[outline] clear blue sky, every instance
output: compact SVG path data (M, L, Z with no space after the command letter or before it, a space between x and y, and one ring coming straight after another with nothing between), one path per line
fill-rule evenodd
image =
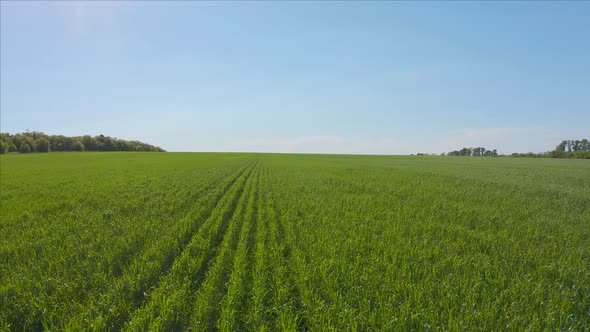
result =
M66 135L101 134L128 139L138 139L174 151L249 151L404 154L420 152L437 153L468 146L484 146L504 153L550 150L562 139L590 137L590 2L415 2L214 2L1 2L1 131L15 133L27 129Z

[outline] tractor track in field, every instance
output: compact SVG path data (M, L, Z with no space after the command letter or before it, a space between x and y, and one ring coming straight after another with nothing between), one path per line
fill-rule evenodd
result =
M237 175L234 180L227 184L222 194L222 195L226 193L229 189L250 166L252 164L249 164L244 167L239 167L232 172L221 176L205 186L205 187L198 191L199 192L193 196L200 197L200 195L207 192L223 183L223 180L229 177L233 177L236 173ZM181 237L181 241L180 248L184 247L190 239L192 232L188 232ZM210 194L205 194L201 199L197 199L197 203L207 203ZM207 212L205 209L200 215L195 218L195 220L203 220L204 216ZM166 271L170 267L168 264L168 258L162 268L161 266L162 271ZM187 218L193 211L191 207L181 219ZM140 246L134 246L134 249L144 250L144 243ZM121 266L122 269L126 269L131 264L131 260L126 264ZM183 205L191 204L187 202ZM193 206L195 205L195 202L192 202ZM219 200L218 196L215 200ZM144 251L137 253L140 254Z
M264 207L264 203L268 198L264 190L264 185L268 175L268 168L264 167L260 173L261 181L259 181L256 206L256 231L253 237L250 258L250 267L248 280L244 282L250 286L242 304L247 308L242 314L241 321L238 321L238 327L247 326L253 330L265 330L265 324L268 319L268 311L270 287L270 276L269 257L267 257L267 251L269 247L269 225L267 219L267 212Z
M245 174L247 170L251 170L242 186L238 190L237 194L232 201L230 205L230 209L226 211L223 217L224 224L234 213L239 196L243 193L245 185L248 179L252 174L256 165L255 161L249 165L232 181L226 185L222 193L215 198L215 205L210 209L206 209L194 220L202 220L197 228L186 234L183 238L180 254L184 251L192 238L199 232L200 228L204 226L215 210L219 208L219 204L228 193L237 181ZM173 260L166 268L163 273L167 272L174 262Z
M256 173L259 166L258 162L254 161L248 165L236 179L230 183L216 199L214 206L201 214L198 219L202 221L197 229L190 233L186 240L182 249L170 263L169 267L158 280L155 286L151 287L152 291L146 296L148 300L141 303L131 315L125 319L129 323L141 326L149 326L142 315L142 311L157 314L160 310L157 296L151 298L152 293L158 292L163 293L169 287L168 283L177 277L169 273L174 273L175 265L181 266L192 260L191 270L187 272L191 278L183 285L186 292L193 292L203 283L209 267L219 254L221 245L230 226L231 221L235 218L236 212L239 208L239 203L244 195L252 176ZM181 325L177 321L172 327L181 328L186 317L181 313L175 313L177 316L176 321L181 320ZM231 193L231 197L227 195Z
M188 207L189 204L205 204L211 200L211 189L215 188L221 185L229 179L236 177L227 186L225 193L237 179L255 163L251 160L250 162L242 163L229 167L227 172L218 176L211 181L202 185L192 194L190 198L183 202L179 209L184 211L183 215L177 216L176 221L186 219L192 214L196 214L194 207ZM133 266L135 258L146 254L149 249L148 243L141 238L137 238L135 242L130 242L127 246L112 256L112 261L115 264L105 265L103 273L110 276L113 283L119 282L123 279L125 274L133 273ZM91 288L87 288L87 292L81 292L77 294L77 300L80 304L77 308L81 311L84 306L96 300L111 296L106 288L99 286ZM168 258L164 260L159 270L165 271L169 269L171 260ZM189 239L181 236L179 240L180 246L184 246ZM71 322L67 320L63 322L67 327ZM203 216L194 216L195 221ZM69 313L73 317L77 315ZM104 308L105 311L110 308Z
M216 241L214 246L215 250L210 250L203 265L202 265L197 274L197 283L195 283L194 288L197 289L205 281L204 278L212 263L217 257L219 254L219 247L221 244L226 232L228 231L229 225L235 214L235 211L238 206L238 203L241 197L244 193L247 185L247 182L255 171L253 170L248 179L244 182L244 186L241 188L240 194L236 196L232 202L232 206L231 213L224 218L224 226L222 232L218 233L216 237Z
M239 199L244 192L245 186L241 188L240 194L232 201L232 207L231 212L226 215L223 220L223 230L216 234L214 244L212 247L213 250L208 251L209 253L206 257L204 262L201 266L197 273L197 282L194 288L198 288L202 282L207 272L210 267L212 261L216 258L219 253L219 247L221 244L225 234L229 227L229 223L233 217L235 213Z
M250 227L251 220L247 220L249 208L255 205L255 197L254 193L257 187L257 177L260 171L260 167L256 167L245 185L243 194L239 199L235 201L239 210L237 214L234 213L229 220L229 224L224 230L223 239L218 243L218 247L214 250L206 265L206 269L202 271L202 277L195 283L193 289L196 294L194 308L190 318L192 320L191 325L196 325L198 330L208 330L214 328L220 316L221 311L219 307L223 298L226 297L228 284L234 264L234 258L239 244L239 240L247 227Z
M246 180L255 168L256 162L252 161L245 166L240 168L237 172L226 176L232 178L214 198L210 198L211 193L195 204L207 204L209 201L212 207L203 209L197 216L193 218L192 226L189 226L189 230L182 234L177 244L177 250L171 250L169 255L165 257L159 267L159 273L148 279L141 282L139 288L119 294L114 293L106 294L108 306L102 310L105 316L98 318L103 320L102 324L109 329L120 330L131 314L146 303L148 293L158 285L161 279L169 273L174 263L177 259L184 251L192 238L206 222L218 207L220 202L246 173ZM126 308L111 314L110 309L114 306L123 306ZM224 176L216 181L217 185L223 182ZM187 218L194 210L190 210L184 218ZM238 189L239 192L243 191L243 183L241 188ZM211 189L215 187L213 185L207 187ZM111 296L111 300L107 299Z
M261 198L261 190L260 179L262 176L262 170L258 173L258 177L255 189L254 198L252 220L253 225L248 237L248 241L246 245L246 262L247 270L246 275L242 283L245 290L237 305L239 310L243 308L242 315L246 310L248 299L253 296L253 284L255 269L256 258L255 255L255 248L257 236L263 226L259 214ZM237 330L244 330L246 323L241 319L242 317L238 315L237 320Z
M238 242L232 244L235 251L235 255L229 265L231 265L231 271L228 283L223 284L224 298L216 325L223 330L236 330L240 331L245 329L242 314L246 311L244 307L247 299L251 294L253 276L254 260L254 256L253 252L255 235L259 230L258 208L260 189L260 180L263 169L260 167L253 181L253 185L250 189L251 194L247 203L246 209Z

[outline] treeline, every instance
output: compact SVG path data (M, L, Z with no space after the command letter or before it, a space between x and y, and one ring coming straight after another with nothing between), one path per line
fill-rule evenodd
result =
M137 141L128 141L107 136L101 135L92 137L88 135L83 136L71 137L60 135L47 135L41 132L26 132L12 135L8 133L0 133L0 154L11 152L29 153L34 152L69 151L133 151L156 152L165 152L162 148Z
M590 159L590 141L587 139L583 139L579 140L564 140L559 144L558 144L554 150L543 153L536 154L534 153L514 153L510 156L515 157L534 157L562 158Z
M482 147L478 147L474 148L462 148L461 150L457 150L453 151L447 153L447 155L452 156L463 156L480 157L484 157L498 156L497 150L496 149L492 150L487 150L486 148Z
M590 143L588 139L583 139L579 140L564 140L559 144L558 144L554 150L542 153L534 153L530 152L526 153L513 153L507 156L514 157L545 158L567 158L586 159L590 159ZM497 150L488 150L482 147L476 148L465 148L447 153L448 156L469 156L474 157L483 156L487 157L504 156L506 155L498 155Z

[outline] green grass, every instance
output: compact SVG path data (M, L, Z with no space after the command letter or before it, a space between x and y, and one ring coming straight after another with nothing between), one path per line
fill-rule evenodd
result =
M590 162L583 160L438 157L183 153L49 153L0 156L0 330L68 329L73 330L269 330L590 330Z

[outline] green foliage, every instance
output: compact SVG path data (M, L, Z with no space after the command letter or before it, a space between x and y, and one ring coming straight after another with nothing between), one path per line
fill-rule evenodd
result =
M86 153L72 154L7 154L0 157L0 328L8 330L196 330L317 331L484 330L590 330L590 310L590 164L582 160L498 158L465 158L262 154L140 153ZM109 144L107 140L96 138L97 144Z
M525 153L512 153L510 157L541 158L565 158L586 159L590 159L590 142L586 139L579 140L565 140L556 146L555 150L543 153L535 153L531 152ZM498 156L497 152L495 149L491 151L481 147L479 148L465 148L447 153L448 156L484 156L489 157L494 156Z
M50 145L49 140L48 140L44 137L40 137L40 138L36 140L36 151L39 152L49 152L50 150Z
M557 158L565 158L586 159L590 159L590 143L586 138L581 140L564 140L557 146L555 150L551 151L546 154L548 157Z
M30 143L26 141L21 141L19 145L19 150L17 150L21 153L28 153L32 151L34 151L33 150Z
M498 150L487 150L486 148L482 147L479 147L475 148L463 148L460 150L451 151L445 155L452 156L461 156L488 157L494 157L498 156L497 151Z
M8 152L17 152L18 150L17 146L14 143L14 142L9 141L7 142L8 146Z
M545 153L537 154L530 153L526 154L520 154L516 153L512 156L523 157L538 157L561 158L588 159L590 159L590 142L586 139L582 139L580 140L564 140L559 144L558 144L554 150Z
M49 135L39 132L26 132L13 135L6 133L0 133L0 153L13 152L17 151L22 153L29 152L71 151L134 151L157 152L165 152L160 147L154 146L137 141L128 141L101 135L94 137L89 136L75 137L68 137L60 135Z
M590 151L590 143L587 139L583 139L581 140L565 140L560 143L556 148L554 151L557 152L567 152L586 151Z
M80 152L81 151L85 151L85 148L82 142L78 139L74 141L72 145L72 151L76 151Z

